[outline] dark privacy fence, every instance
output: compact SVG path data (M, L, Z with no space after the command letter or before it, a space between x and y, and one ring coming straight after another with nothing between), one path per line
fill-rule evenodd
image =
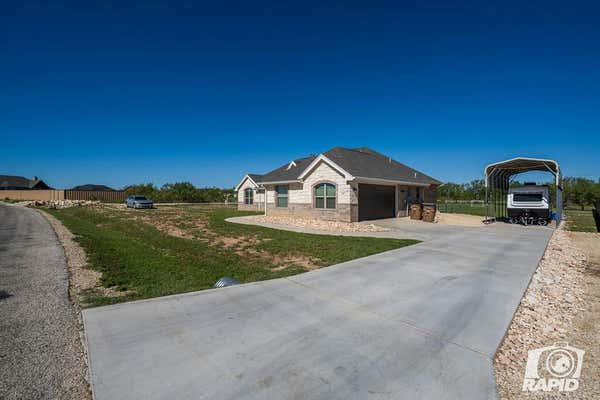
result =
M114 203L124 202L127 196L124 191L87 191L65 190L65 199L72 200L95 200Z

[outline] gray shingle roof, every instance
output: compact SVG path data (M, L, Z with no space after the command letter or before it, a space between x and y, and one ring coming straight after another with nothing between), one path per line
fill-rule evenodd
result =
M340 147L335 147L322 154L337 164L355 177L401 181L428 184L441 184L441 182L419 171L409 167L391 158L366 147L351 149Z
M261 182L273 182L288 181L297 180L299 175L305 170L316 157L317 156L312 155L312 156L301 158L294 160L295 166L288 168L292 162L289 162L276 169L265 174L258 180Z
M18 176L0 175L0 189L16 188L17 189L31 189L39 185L39 188L45 189L49 187L41 180L37 179L31 180L24 177Z
M258 174L246 174L255 182L259 182L262 177L262 175Z
M326 157L354 176L363 178L389 180L426 184L441 184L441 182L421 172L392 159L367 147L356 148L352 149L340 147L335 147L323 153ZM295 166L289 167L290 163L286 163L280 167L257 178L251 178L256 182L271 182L290 181L297 180L299 176L310 164L317 156L311 156L294 160Z

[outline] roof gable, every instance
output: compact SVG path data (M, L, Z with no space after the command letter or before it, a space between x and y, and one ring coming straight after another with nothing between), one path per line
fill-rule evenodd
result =
M257 180L262 176L258 174L246 174L235 188L236 189L233 190L238 191L243 184L248 180L256 187L258 187Z
M346 180L351 180L355 178L347 171L331 160L323 154L321 154L313 160L299 176L299 179L303 179L305 177L309 175L322 163L324 163L328 165L334 170L341 175L345 177Z

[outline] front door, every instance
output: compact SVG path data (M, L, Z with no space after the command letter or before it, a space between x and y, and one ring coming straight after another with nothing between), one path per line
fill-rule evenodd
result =
M397 190L398 199L397 202L398 209L397 212L397 216L400 217L404 217L408 216L407 211L408 191L408 187L404 186L399 186Z

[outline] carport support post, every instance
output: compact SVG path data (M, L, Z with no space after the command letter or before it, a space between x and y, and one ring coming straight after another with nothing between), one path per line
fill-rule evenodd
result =
M490 190L489 185L490 177L490 173L489 175L486 169L485 173L485 177L486 181L485 180L486 188L486 192L485 196L486 204L486 220L490 217L489 212L489 206Z
M398 185L395 185L395 217L397 218L399 216L398 201Z

